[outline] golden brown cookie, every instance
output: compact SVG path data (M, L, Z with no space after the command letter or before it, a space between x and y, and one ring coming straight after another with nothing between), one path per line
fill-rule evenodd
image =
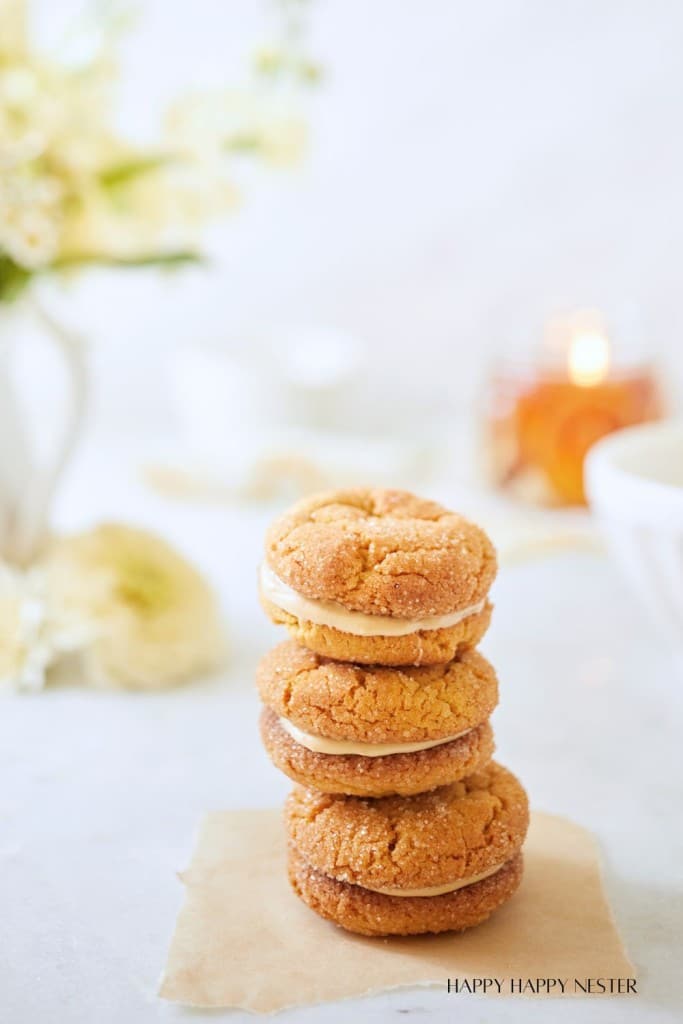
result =
M515 890L521 876L520 850L528 827L529 814L526 792L514 775L494 761L488 767L456 783L410 797L391 796L373 800L350 796L334 796L297 785L284 806L290 849L290 877L296 892L314 909L346 928L366 934L403 934L464 928L483 920Z
M495 552L489 539L478 526L435 503L402 491L356 489L325 492L302 500L271 526L267 534L266 553L268 564L285 583L308 598L340 602L346 609L372 615L385 615L407 618L449 614L484 598L495 575Z
M494 669L479 652L471 650L445 664L417 667L363 666L324 658L290 640L277 645L262 658L256 673L257 686L263 702L302 731L329 739L374 743L404 743L439 740L462 733L486 722L497 705L498 685Z
M363 663L404 664L431 664L451 659L458 649L476 645L487 628L491 611L486 597L496 572L495 550L486 534L476 525L437 504L402 491L357 489L324 493L301 501L272 525L267 534L265 560L261 573L260 589L262 604L273 621L285 624L296 639L322 655Z
M368 936L407 935L464 930L482 923L515 893L521 881L523 868L522 853L517 854L496 873L478 882L446 894L429 897L399 897L385 895L334 879L312 868L290 843L288 858L289 879L294 892L316 913L349 931Z
M499 764L492 761L488 767L456 783L411 797L388 797L378 800L323 794L301 786L295 788L287 799L285 814L290 838L304 858L317 870L343 881L375 890L388 887L400 889L441 885L472 877L506 862L520 849L528 824L528 804L525 791L515 776Z
M488 722L470 730L457 739L422 750L371 757L362 755L322 753L308 749L286 732L274 711L266 706L261 713L260 728L263 744L274 765L296 782L323 792L370 797L382 797L393 794L410 795L423 792L461 779L486 766L492 757L494 749L493 732Z

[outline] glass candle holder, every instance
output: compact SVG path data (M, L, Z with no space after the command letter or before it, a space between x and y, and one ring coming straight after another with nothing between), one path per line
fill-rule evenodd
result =
M617 344L603 316L594 310L582 310L549 319L534 358L502 358L491 369L488 380L484 418L486 459L490 478L497 487L525 501L551 506L585 505L583 466L588 449L601 437L625 427L661 418L666 407L653 362Z

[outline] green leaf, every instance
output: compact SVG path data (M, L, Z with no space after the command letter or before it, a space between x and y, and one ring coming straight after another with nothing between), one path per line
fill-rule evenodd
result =
M175 158L169 155L157 155L146 157L140 157L114 164L102 170L99 175L100 182L103 187L113 189L126 184L146 174L154 171L172 162Z
M144 253L128 257L118 257L103 253L90 252L74 253L60 258L51 265L54 270L67 270L85 266L99 266L119 268L158 267L165 268L171 268L189 264L197 264L203 261L200 253L189 250L179 250L175 251Z
M226 151L242 153L252 153L259 152L263 147L263 139L257 134L252 134L244 133L242 134L237 134L227 138L224 143L224 148Z
M29 283L33 275L30 271L13 261L7 254L0 252L0 302L9 302L15 300Z

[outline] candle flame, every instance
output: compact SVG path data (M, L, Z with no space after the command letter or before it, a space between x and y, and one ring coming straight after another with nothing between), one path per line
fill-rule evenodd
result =
M584 330L574 336L569 347L568 358L568 368L571 381L579 386L588 387L597 385L605 379L608 373L610 361L610 346L608 338L603 334L595 330Z

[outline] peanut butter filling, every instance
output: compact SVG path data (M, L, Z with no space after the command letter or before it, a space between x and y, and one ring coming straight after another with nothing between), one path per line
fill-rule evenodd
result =
M263 563L260 570L260 584L263 595L268 601L302 621L309 621L317 625L325 626L358 636L403 636L420 631L441 629L454 626L468 617L482 611L486 602L486 598L473 605L446 615L432 616L416 619L409 619L383 615L371 615L347 609L337 602L309 599L291 588L274 573L267 564Z

